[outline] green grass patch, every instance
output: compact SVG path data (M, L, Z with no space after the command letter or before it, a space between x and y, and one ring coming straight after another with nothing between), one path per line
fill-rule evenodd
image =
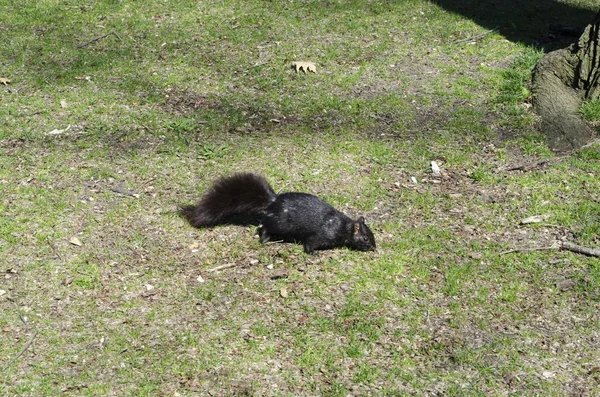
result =
M427 1L272 2L228 0L214 3L145 0L137 2L103 1L87 4L54 1L10 3L0 17L4 47L1 76L11 81L0 89L0 254L0 334L0 362L10 363L37 330L33 344L2 373L0 395L416 395L424 391L445 395L558 395L594 392L597 379L585 376L598 356L595 339L600 267L597 259L557 250L503 252L546 247L558 238L591 247L598 247L599 154L597 145L528 171L500 171L504 165L554 156L534 128L528 83L541 51L512 39L513 10L500 1L492 8L506 11L491 34L476 5L465 10ZM352 217L364 216L376 235L378 251L365 253L340 248L306 256L300 244L259 243L256 226L228 226L194 230L176 214L179 205L195 202L215 178L242 170L264 174L277 192L302 191L318 195ZM296 73L289 64L297 59L315 62L318 73ZM548 21L538 17L527 26L545 37ZM545 222L521 225L523 217L547 214ZM581 109L593 122L595 101ZM583 11L573 2L563 2L574 15ZM434 177L430 167L435 159L443 173ZM485 33L473 43L461 41Z

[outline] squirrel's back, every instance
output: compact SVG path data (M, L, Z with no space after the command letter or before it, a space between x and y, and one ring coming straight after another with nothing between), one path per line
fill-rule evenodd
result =
M227 177L221 178L214 182L212 187L200 200L196 205L184 206L180 208L180 214L189 221L192 226L199 228L213 226L226 222L228 218L237 215L257 214L263 212L266 208L277 196L270 185L264 177L251 173L238 173Z

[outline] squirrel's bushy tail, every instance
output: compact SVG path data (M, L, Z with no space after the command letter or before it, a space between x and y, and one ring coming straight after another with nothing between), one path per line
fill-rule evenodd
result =
M192 226L199 228L212 226L224 223L230 217L236 215L250 215L262 212L277 196L270 185L264 177L250 173L239 173L216 180L211 189L202 197L197 205L184 206L180 208L180 214L189 221Z

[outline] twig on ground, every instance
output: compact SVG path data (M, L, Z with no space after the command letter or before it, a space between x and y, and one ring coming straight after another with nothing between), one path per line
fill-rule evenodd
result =
M596 138L598 139L594 139L586 144L582 146L573 152L577 152L583 149L593 146L597 144L600 144L600 138Z
M497 255L503 255L511 253L522 252L527 252L547 250L566 250L588 256L600 257L600 249L594 248L590 248L577 245L569 242L561 241L556 241L555 243L548 247L522 248L524 249L514 249L501 252Z
M577 245L569 242L563 242L565 241L561 242L560 248L566 250L577 253L589 256L600 257L600 249L594 248L590 248Z
M111 35L113 35L118 39L121 41L123 40L121 38L116 32L112 31L108 33L95 38L89 41L78 46L77 48L82 48L87 46L98 41L107 37Z
M35 330L34 332L28 341L14 358L9 361L4 368L4 370L8 369L28 348L32 345L33 341L37 335L39 330Z
M28 332L29 328L28 322L26 318L24 317L20 311L19 312L19 316L21 320L25 326L25 332Z
M237 263L227 263L229 264L224 264L211 269L207 270L207 272L213 272L225 269L234 267L240 265Z
M594 194L590 188L584 182L583 187L588 194L588 198L593 201L597 203L600 203L600 198Z
M245 263L228 263L216 267L211 269L208 269L207 272L213 272L225 269L243 265ZM255 259L251 259L249 262L249 266L256 265L259 261Z
M597 144L600 144L600 139L595 139L579 148L568 152L563 152L563 155L552 158L547 158L532 162L521 163L511 166L503 166L498 168L496 172L503 172L519 170L525 171L529 171L538 167L544 165L562 160L584 149Z
M555 244L551 245L553 246L545 247L527 248L517 249L513 249L505 251L498 253L498 255L503 255L511 253L524 252L542 251L545 250L555 250L561 248Z
M495 28L482 33L477 35L475 35L465 39L455 40L457 41L452 42L452 44L460 44L472 42L475 42L481 39L489 34L494 32L498 30L498 27L495 27Z
M120 184L116 184L116 185L110 188L111 191L124 195L136 198L138 198L141 196L126 189Z
M28 341L19 352L15 357L14 357L5 365L4 370L8 369L19 357L23 355L26 350L32 345L33 341L37 335L38 334L38 330L34 330L33 334L32 335ZM23 323L25 327L25 332L29 332L29 325L27 320L22 314L19 309L19 317L20 319Z
M81 271L77 271L76 273L93 279L96 278L94 275L84 272Z
M28 117L37 115L42 114L47 112L45 111L43 111L39 110L41 111L37 111L30 113L21 115L21 117Z
M559 157L555 158L547 158L532 162L520 163L515 165L499 167L496 172L504 172L520 170L525 172L550 163L559 159L563 157Z
M48 244L52 250L56 257L58 257L61 261L62 259L62 258L59 253L58 253L53 245L50 241L48 237L46 240Z

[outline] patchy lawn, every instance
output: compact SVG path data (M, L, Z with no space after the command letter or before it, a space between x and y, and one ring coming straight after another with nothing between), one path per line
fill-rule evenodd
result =
M5 42L0 76L11 81L0 87L0 219L0 390L5 395L342 395L594 395L600 387L600 259L549 248L559 239L592 248L600 248L600 145L561 157L550 152L536 131L527 87L532 67L544 51L575 39L548 32L548 22L564 17L564 25L588 22L594 14L592 1L532 2L524 13L546 6L524 31L515 30L511 2L498 0L490 14L501 19L493 32L482 3L467 13L450 1L263 2L259 0L208 2L146 0L135 2L105 1L82 5L68 1L12 2L0 16L0 32ZM266 175L276 191L303 191L316 194L352 216L364 215L376 236L379 249L371 254L340 249L306 255L299 244L260 244L254 227L226 226L197 231L176 215L177 205L194 202L217 176L250 169ZM289 66L295 60L315 62L318 73L297 73ZM591 102L581 112L597 124L597 103ZM430 161L440 164L442 176L431 175ZM542 222L522 224L522 219L543 214Z

